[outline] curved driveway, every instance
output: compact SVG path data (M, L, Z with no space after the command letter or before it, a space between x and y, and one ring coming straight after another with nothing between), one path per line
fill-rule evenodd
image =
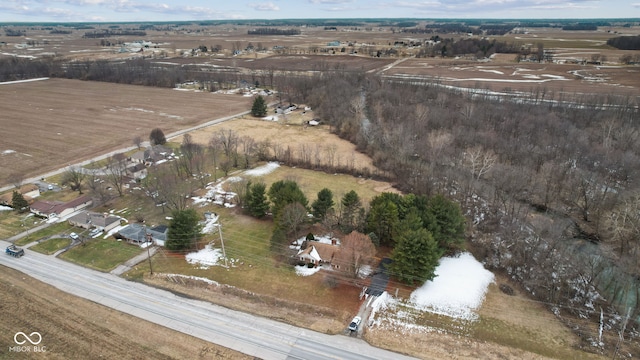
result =
M201 301L178 297L172 293L135 282L131 282L111 274L103 273L69 263L59 259L34 252L27 249L21 259L0 254L0 264L15 269L64 291L143 319L249 355L264 359L373 359L411 359L402 355L373 347L362 340L340 335L328 335L295 327L290 325L232 310ZM9 243L0 240L0 249L4 250Z

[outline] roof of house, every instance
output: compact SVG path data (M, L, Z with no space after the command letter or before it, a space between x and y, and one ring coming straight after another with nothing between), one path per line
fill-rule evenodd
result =
M335 254L339 251L339 247L335 245L327 244L314 241L310 241L310 243L305 250L301 250L298 254L299 256L306 255L313 259L325 262L331 262Z
M136 164L127 168L127 172L128 171L131 173L135 173L143 170L146 169L145 165L140 163L139 163L137 164Z
M30 209L39 213L46 214L58 214L67 209L76 207L83 204L91 201L91 197L87 195L84 195L65 203L58 201L53 201L39 200L30 205Z
M119 234L123 237L130 240L138 242L145 242L147 234L150 234L153 239L162 241L166 240L168 228L164 225L160 225L152 228L148 228L144 225L136 223L133 223L119 230Z
M17 190L20 194L25 194L39 189L37 185L33 184L27 184L22 186ZM17 191L14 188L13 190L12 190L1 195L0 196L0 203L2 203L11 204L13 199L13 191ZM28 196L24 196L25 200L29 201L33 199L32 198Z
M107 227L115 222L119 222L120 218L116 216L87 211L74 215L73 217L69 218L69 222L80 223L86 223L91 224L97 227Z

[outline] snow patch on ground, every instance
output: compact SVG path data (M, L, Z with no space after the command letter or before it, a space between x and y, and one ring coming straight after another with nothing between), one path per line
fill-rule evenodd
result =
M475 312L482 304L489 284L494 281L494 275L486 269L470 253L464 253L459 256L442 258L436 270L437 277L433 280L427 282L412 293L408 301L396 299L386 292L378 297L370 297L367 304L372 310L368 320L369 326L391 329L400 333L417 333L446 332L446 330L416 324L416 319L420 318L422 312L430 312L451 317L462 322L475 320L479 317Z
M223 259L223 255L221 249L215 249L209 244L205 246L205 248L200 250L196 252L188 253L185 257L188 263L192 264L197 265L199 269L207 269L212 266L220 265L219 261Z
M0 205L0 211L9 211L13 210L13 208L6 206L4 206Z
M180 274L165 274L166 277L171 279L176 278L183 278L200 281L204 282L210 285L214 285L217 286L221 285L218 282L211 280L207 278L192 276Z
M439 266L435 270L436 276L432 281L428 281L410 295L410 301L415 307L422 310L465 320L475 320L477 316L474 311L478 309L483 301L488 287L494 280L494 275L489 271L469 253L463 253L456 257L446 257L441 259Z
M249 176L262 176L270 173L277 169L280 165L276 162L270 162L266 164L265 165L248 170L244 172L244 175Z
M208 234L213 232L218 227L218 223L219 215L218 215L214 213L212 216L206 219L202 229L201 232L203 234Z
M312 267L314 268L309 268L306 266L295 266L295 270L297 275L300 276L308 276L312 275L316 273L322 269L320 266Z
M16 153L16 151L14 150L9 149L7 150L2 151L1 155L2 153L2 155L6 155L14 153Z

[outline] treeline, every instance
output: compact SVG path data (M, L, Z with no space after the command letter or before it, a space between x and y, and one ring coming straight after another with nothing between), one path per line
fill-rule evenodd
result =
M13 37L26 36L26 31L24 30L19 30L7 28L5 28L5 34L6 36Z
M607 44L621 50L640 50L640 36L620 36L622 37L617 37L607 40Z
M598 26L596 24L590 23L579 23L575 24L566 25L562 26L563 31L564 30L571 31L593 31L597 30Z
M438 38L439 42L432 46L420 50L416 56L419 57L433 57L437 56L448 57L452 57L462 55L474 55L479 58L484 58L489 56L494 53L519 53L521 49L520 45L501 41L475 38L457 40L450 38Z
M443 34L452 33L470 33L476 35L482 34L482 32L479 28L473 27L468 26L463 23L438 23L434 24L428 24L424 26L427 31L435 32Z
M288 29L268 28L258 28L254 29L248 30L248 34L251 35L288 35L286 36L295 35L299 35L301 30L297 29Z
M73 32L70 30L66 30L54 29L49 31L50 34L70 34Z
M85 32L82 38L100 38L116 36L145 36L148 34L144 31L134 30L110 30L104 29L106 30L99 31Z
M54 61L42 60L32 60L14 57L10 57L8 58L0 58L0 82L22 80L33 78L54 76L54 74L60 74L62 71L62 67L60 63Z

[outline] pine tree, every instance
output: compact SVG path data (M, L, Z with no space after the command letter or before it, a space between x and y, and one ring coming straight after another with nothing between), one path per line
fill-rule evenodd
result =
M269 209L269 204L266 195L266 185L261 182L260 183L252 184L249 186L247 203L247 207L250 215L255 217L260 218L264 217Z
M390 266L391 274L400 281L409 284L422 283L435 277L435 270L438 264L439 259L442 253L432 235L425 228L420 228L417 230L409 230L402 234L398 237L397 244L392 253L393 262Z
M358 227L358 216L359 212L362 208L361 201L357 193L353 189L342 197L341 204L342 208L340 216L340 226L343 232L348 233L354 230Z
M165 135L161 129L159 128L155 128L150 132L149 139L151 146L156 145L163 145L166 143L166 139Z
M328 188L324 188L317 193L317 198L311 205L312 209L312 213L316 221L322 221L325 217L328 210L334 206L333 193Z
M447 199L441 195L437 195L430 199L428 203L428 221L423 225L431 232L441 248L447 253L454 253L464 248L465 219L459 206L455 203Z
M12 207L20 213L23 213L27 211L29 207L28 203L22 194L17 191L14 190L12 196Z
M200 215L193 209L188 209L184 210L176 210L172 212L172 220L170 221L169 228L167 235L166 248L170 250L180 250L191 249L201 237L201 227L199 224Z
M299 203L305 208L308 204L308 200L296 182L291 180L281 180L272 184L269 189L268 194L272 205L271 210L276 223L283 208L287 205L293 203Z
M384 199L376 200L377 197L372 200L370 210L367 216L367 231L372 232L376 234L381 244L388 245L393 245L393 236L399 221L399 213L397 205L389 199Z
M266 116L267 112L267 105L263 97L259 95L255 98L251 111L251 114L255 117L262 117Z

